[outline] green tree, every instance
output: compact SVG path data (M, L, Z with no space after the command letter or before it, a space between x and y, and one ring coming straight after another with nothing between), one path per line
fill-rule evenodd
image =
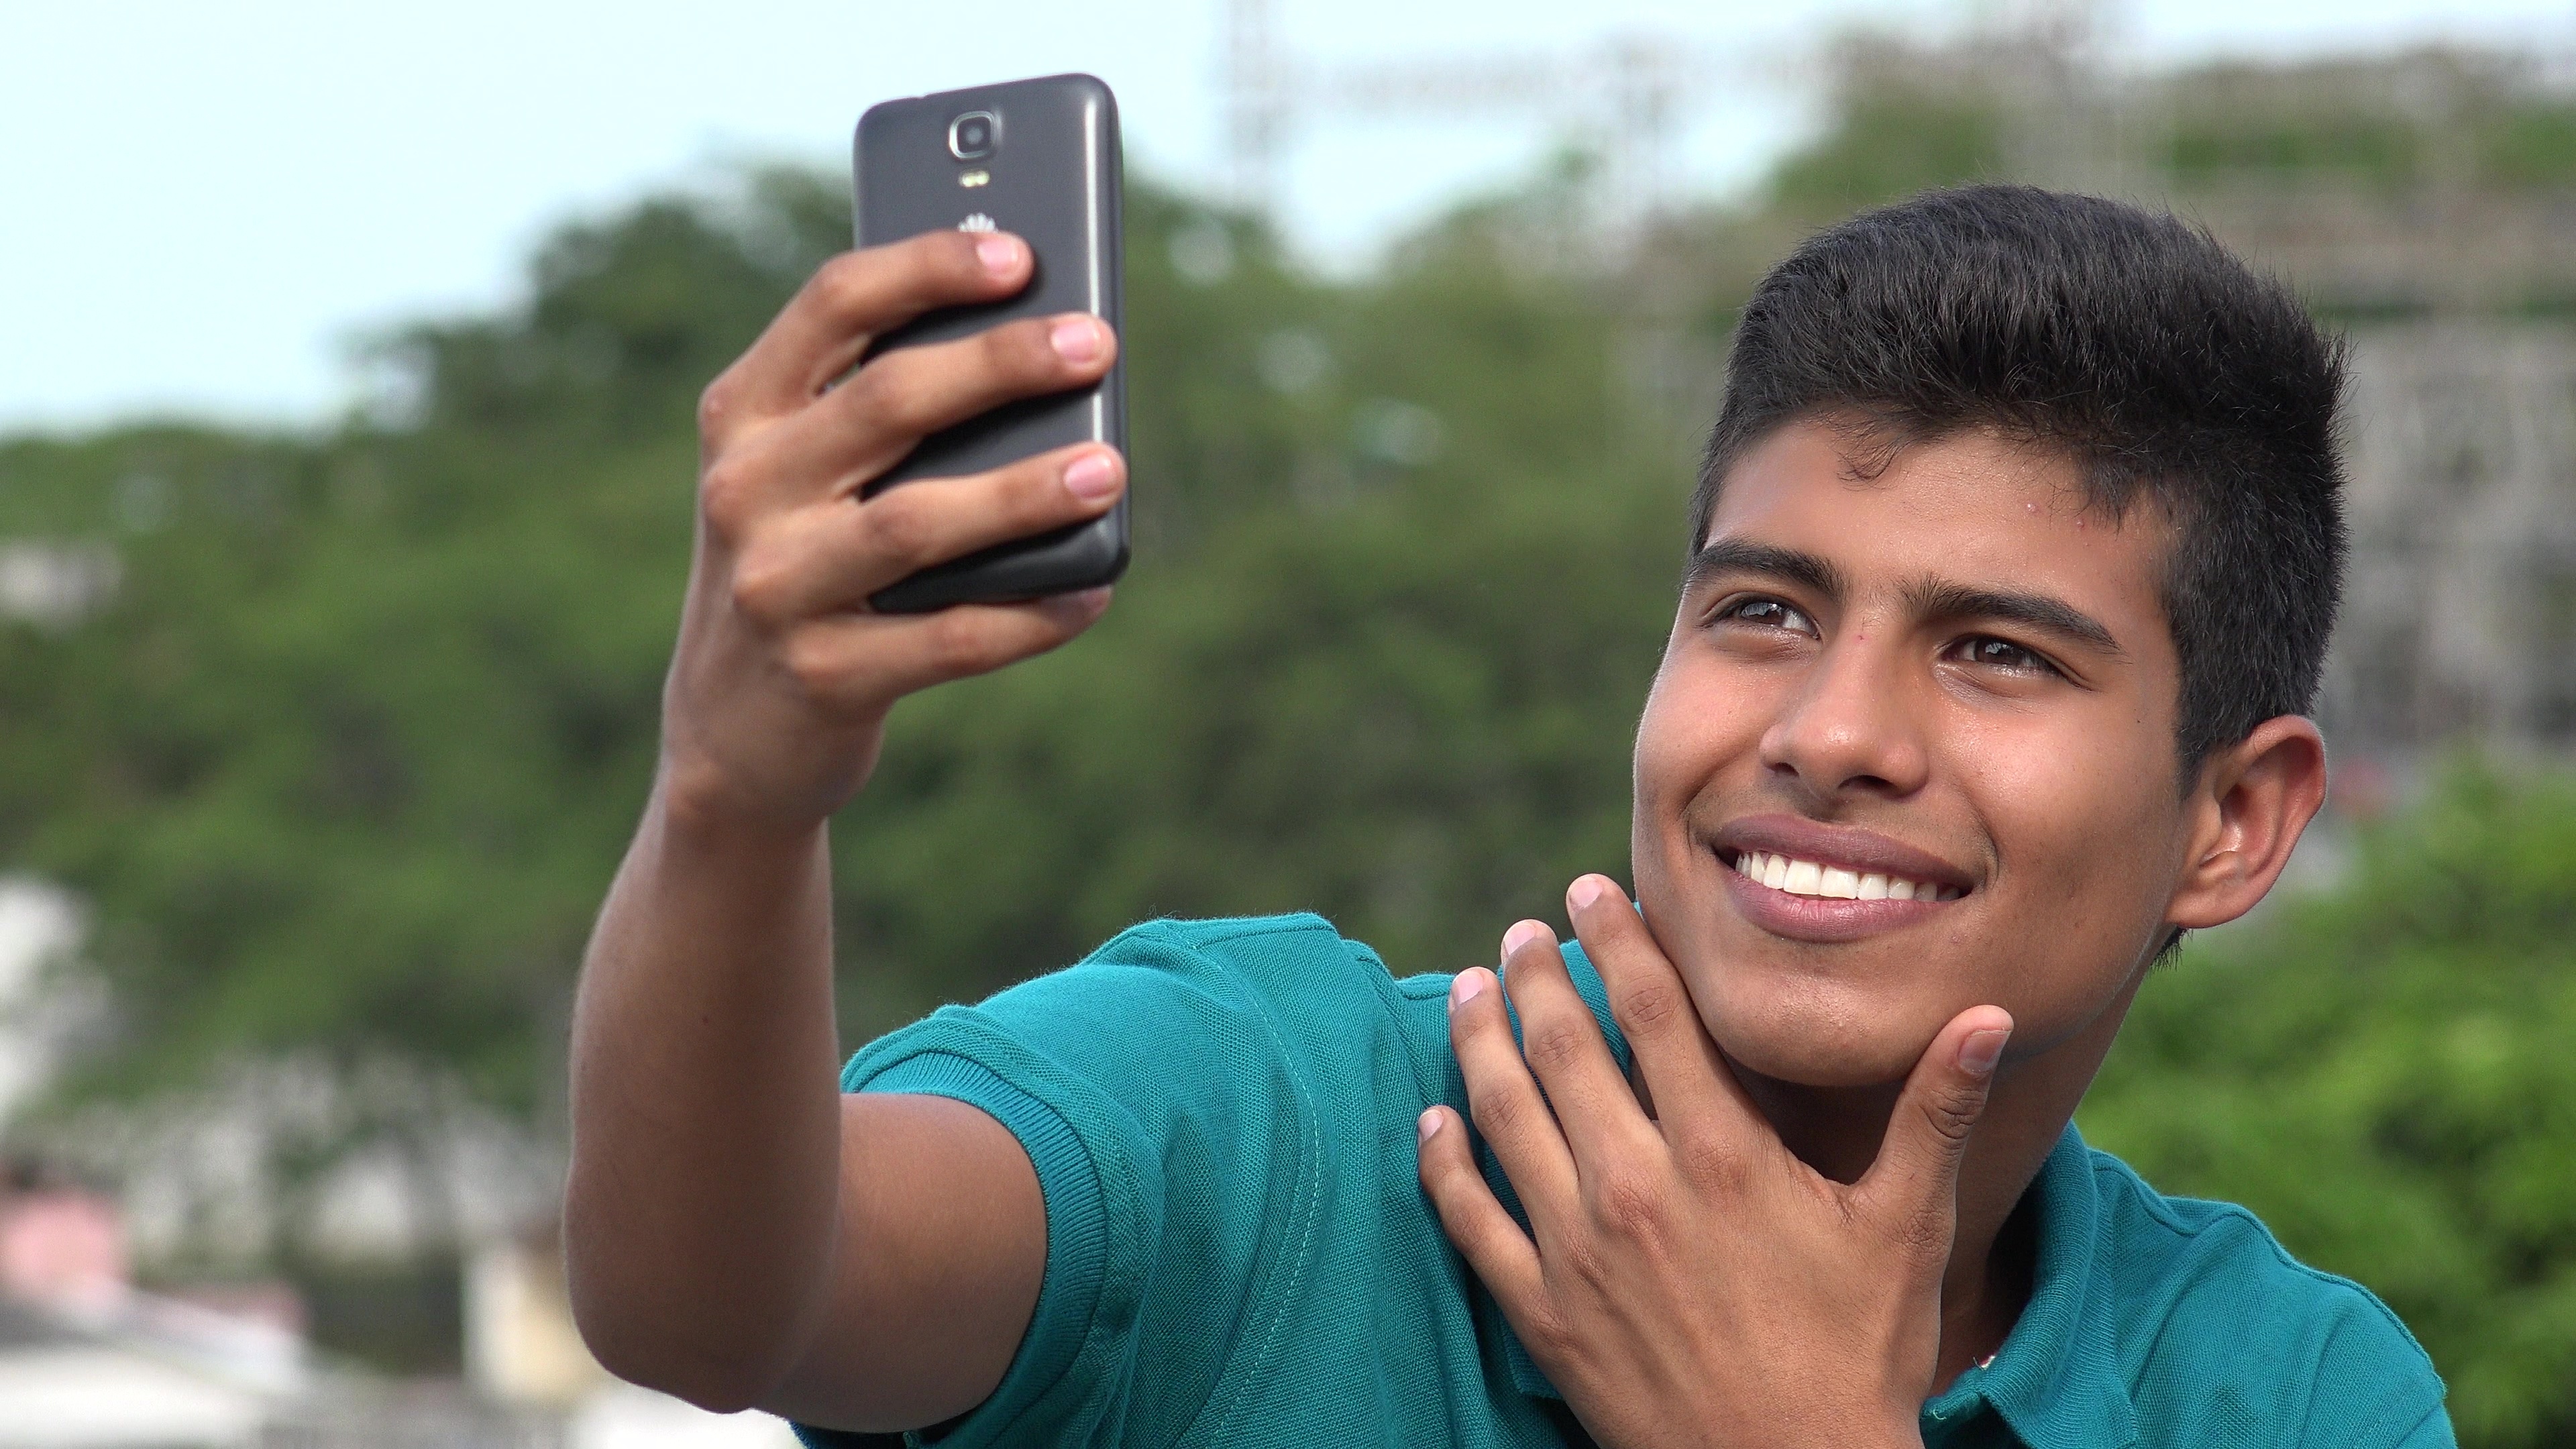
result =
M2576 1052L2576 775L2504 773L2465 761L2448 769L2425 803L2360 830L2342 878L2330 891L2280 902L2253 924L2190 945L2176 966L2151 978L2080 1117L2085 1132L2166 1189L2244 1203L2303 1260L2370 1285L2398 1311L2448 1378L2463 1444L2524 1447L2567 1442L2576 1429Z
M828 181L788 172L749 179L738 196L658 198L562 233L539 254L524 308L403 331L381 349L395 385L375 414L303 439L142 428L0 450L0 533L112 543L126 583L109 608L69 629L0 625L0 851L83 895L97 924L80 965L105 991L108 1027L62 1086L66 1102L201 1089L243 1062L290 1061L348 1083L402 1063L536 1132L548 1131L565 1003L582 936L645 792L691 523L693 396L846 233L846 201ZM1130 199L1130 323L1141 556L1111 620L1062 656L906 705L883 777L838 831L853 1033L1065 963L1126 921L1153 913L1324 907L1417 966L1444 965L1623 847L1625 742L1680 552L1678 460L1637 444L1605 365L1616 323L1570 278L1515 268L1480 220L1432 230L1382 277L1334 286L1296 275L1257 225L1138 186ZM449 1096L375 1092L372 1115L282 1152L313 1172L344 1146L434 1136Z

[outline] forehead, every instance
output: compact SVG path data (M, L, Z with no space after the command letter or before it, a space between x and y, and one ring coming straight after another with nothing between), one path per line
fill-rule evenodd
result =
M1719 539L1736 539L1811 553L1831 564L1863 596L1929 581L2054 595L2103 620L2132 651L2151 642L2169 647L2158 583L2170 529L2150 508L2131 508L2123 519L2087 507L2082 477L2072 459L1977 431L1907 445L1890 454L1854 447L1847 434L1822 421L1804 420L1785 425L1744 454L1725 476L1703 545Z

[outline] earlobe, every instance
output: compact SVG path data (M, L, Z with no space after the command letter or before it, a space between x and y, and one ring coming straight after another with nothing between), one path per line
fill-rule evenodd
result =
M2261 900L2278 880L2303 832L2324 801L2326 775L2324 745L2314 722L2302 716L2284 715L2264 722L2236 745L2215 753L2205 762L2189 810L2194 819L2189 855L2166 913L2171 924L2197 930L2237 919Z

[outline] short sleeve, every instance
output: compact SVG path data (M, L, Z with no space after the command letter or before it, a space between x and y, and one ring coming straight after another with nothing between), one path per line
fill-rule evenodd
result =
M2451 1422L2444 1407L2436 1405L2396 1442L2396 1449L2457 1449L2457 1443Z
M1314 1134L1313 1115L1258 991L1201 939L1153 924L1123 933L1082 964L1011 989L974 1007L950 1007L867 1046L844 1069L843 1090L923 1093L966 1101L1001 1122L1024 1146L1036 1170L1048 1218L1047 1260L1032 1321L995 1394L937 1438L943 1449L999 1444L1098 1445L1178 1437L1214 1386L1292 1217ZM1186 1362L1163 1362L1139 1385L1140 1342L1195 1342ZM818 1447L866 1443L800 1429Z
M2367 1449L2373 1445L2396 1449L2450 1449L2456 1442L2444 1404L2445 1386L2426 1353L2392 1311L2359 1284L2314 1273L2337 1291L2337 1309L2322 1340L2309 1384L2307 1421L2299 1442L2320 1449Z

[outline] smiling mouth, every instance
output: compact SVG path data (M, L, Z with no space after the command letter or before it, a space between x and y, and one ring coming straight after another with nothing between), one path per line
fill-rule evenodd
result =
M1965 893L1960 887L1910 879L1767 852L1746 850L1737 852L1729 867L1754 883L1791 895L1818 898L1861 900L1953 901Z

